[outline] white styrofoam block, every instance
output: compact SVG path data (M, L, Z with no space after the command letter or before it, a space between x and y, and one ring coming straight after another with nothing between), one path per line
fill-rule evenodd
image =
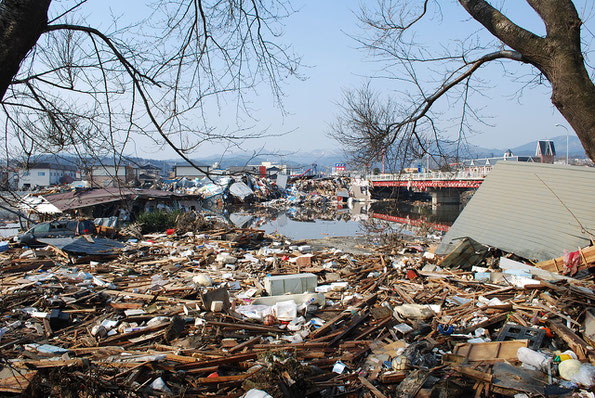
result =
M282 295L288 293L298 294L308 292L314 292L317 285L317 277L315 274L307 273L302 273L303 274L282 275L266 277L264 281L265 289L269 295L273 296L278 295Z

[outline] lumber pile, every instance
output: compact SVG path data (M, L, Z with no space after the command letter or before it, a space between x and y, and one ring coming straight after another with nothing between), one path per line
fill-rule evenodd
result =
M585 366L595 361L593 319L590 309L595 298L592 278L588 272L574 278L550 272L553 268L486 256L470 269L451 255L449 268L441 267L424 242L418 242L396 254L351 255L332 249L315 251L305 242L294 242L250 229L225 228L199 233L145 235L140 239L130 239L116 259L107 258L78 262L56 251L13 248L0 255L0 395L67 396L138 396L163 395L209 397L271 396L276 397L389 396L455 396L544 395L551 386L577 393L591 390L587 379L563 381L564 360L577 360ZM527 370L527 359L519 353L540 354L546 359ZM592 247L581 251L589 260Z

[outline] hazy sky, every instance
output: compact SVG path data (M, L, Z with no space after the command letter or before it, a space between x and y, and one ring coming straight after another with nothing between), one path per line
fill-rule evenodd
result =
M299 71L306 77L305 81L290 79L283 84L285 110L289 113L283 117L278 109L274 107L269 88L265 85L258 88L256 93L248 97L253 109L252 116L260 121L248 123L258 129L265 129L272 133L292 132L280 138L271 138L263 142L247 142L243 146L250 149L266 146L266 150L298 150L305 151L338 147L327 135L330 124L336 119L338 111L337 103L341 101L342 90L360 87L371 76L378 76L383 65L357 48L357 43L347 35L360 33L354 13L358 12L360 2L353 0L291 1L296 11L285 23L285 33L281 42L293 45L294 51L302 56L302 61L306 66ZM550 102L550 92L547 86L525 89L522 96L515 96L524 86L514 81L515 77L530 73L531 67L510 64L513 77L503 77L502 67L490 66L482 69L478 77L484 80L484 89L472 98L486 116L490 126L476 126L482 133L468 137L472 144L493 148L512 148L532 140L567 134L565 129L554 126L558 123L569 126ZM463 39L473 32L482 30L478 23L470 19L456 0L443 0L441 4L442 22L431 25L419 33L419 38L437 47L443 39ZM512 20L540 35L544 30L540 20L523 0L497 0L494 4L504 3ZM595 3L591 0L578 0L574 2L586 23L582 39L595 47ZM230 121L224 106L222 114L215 112L210 116L210 123L220 131L227 129ZM373 84L387 95L404 89L398 81L375 80ZM138 144L136 155L157 158L172 158L174 152L140 149ZM213 148L205 147L195 153L195 158L211 153ZM457 117L457 113L450 115L449 105L443 105L443 118ZM365 1L371 8L376 2Z

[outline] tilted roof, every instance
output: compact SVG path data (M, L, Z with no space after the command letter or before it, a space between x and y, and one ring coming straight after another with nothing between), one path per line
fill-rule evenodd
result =
M449 253L457 243L458 238L469 237L483 244L501 249L529 259L545 260L561 256L565 250L574 251L589 244L589 234L595 237L595 168L520 162L498 162L445 236L436 253L441 255Z

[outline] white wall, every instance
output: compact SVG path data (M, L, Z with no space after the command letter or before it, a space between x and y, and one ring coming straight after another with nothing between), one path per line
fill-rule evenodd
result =
M174 166L175 176L178 177L200 177L205 176L205 173L201 173L200 171L195 168L191 166ZM205 166L200 168L203 169L201 170L208 171L208 167Z
M60 178L66 175L71 176L74 180L76 177L76 171L70 170L60 170L52 168L42 168L38 169L22 170L19 173L19 189L23 189L26 184L29 184L29 188L42 187L46 187L60 184Z
M118 176L124 178L125 176L125 166L118 167L116 171L116 166L99 166L92 169L93 176L111 176L115 177ZM117 175L116 173L117 170Z
M18 186L20 190L27 184L29 184L29 188L33 188L37 186L41 187L45 187L53 185L59 185L61 176L68 175L74 179L76 176L76 171L53 169L55 168L34 168L27 171L23 170L19 172L19 179Z
M26 170L19 172L19 189L23 189L24 186L28 184L30 189L36 186L50 186L50 168L42 168L40 169L34 169Z

